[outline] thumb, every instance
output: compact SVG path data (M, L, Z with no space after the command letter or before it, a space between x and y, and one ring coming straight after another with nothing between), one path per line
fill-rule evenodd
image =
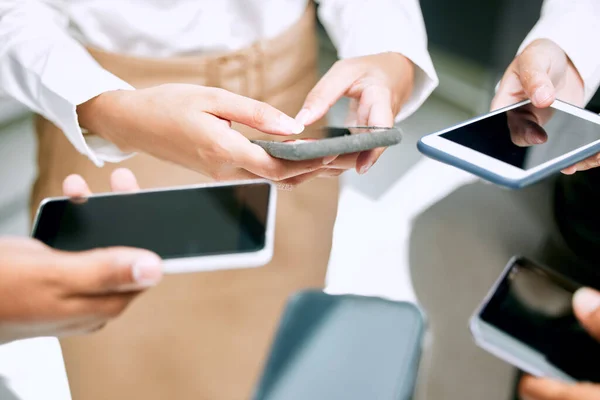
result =
M161 260L155 253L145 250L121 247L116 247L76 253L65 253L63 262L61 263L69 291L79 294L89 295L138 290L156 285L162 278Z
M556 90L551 77L558 74L551 71L562 63L552 58L556 57L551 49L545 49L543 45L537 46L535 45L527 47L523 53L517 58L517 73L524 91L535 107L543 108L550 106L554 101L556 97Z
M575 294L573 298L573 305L576 316L587 331L594 337L600 341L600 292L589 288L580 288Z
M571 384L549 379L529 376L525 376L521 381L519 385L519 394L522 399L541 400L591 400L598 399L599 389L597 385L586 383Z

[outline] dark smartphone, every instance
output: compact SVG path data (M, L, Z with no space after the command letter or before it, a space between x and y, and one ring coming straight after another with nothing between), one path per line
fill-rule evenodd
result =
M276 192L271 183L260 181L242 183L210 184L186 187L141 191L133 193L114 193L95 195L83 199L51 198L42 202L37 215L32 236L53 248L69 251L80 251L103 247L127 246L152 250L165 260L165 272L182 272L221 268L249 267L263 265L271 259L273 248L275 201Z
M293 141L273 141L253 140L252 142L264 148L267 153L276 158L291 160L296 161L314 159L329 156L346 154L360 152L382 147L387 147L395 145L401 142L402 136L401 132L396 128L356 127L325 127L325 132L321 135L322 139L304 139Z
M533 375L550 377L570 381L590 381L600 383L600 368L597 363L600 358L600 343L586 332L575 317L572 307L572 296L583 285L549 268L522 257L516 257L510 261L502 275L472 320L471 328L476 339L482 347L510 363Z
M253 400L329 400L333 399L356 400L372 399L401 400L412 398L420 359L424 327L423 315L414 304L352 295L331 295L318 291L304 291L292 297L286 308L267 363Z

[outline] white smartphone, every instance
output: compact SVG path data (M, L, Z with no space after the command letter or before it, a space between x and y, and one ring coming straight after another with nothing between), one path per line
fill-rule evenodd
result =
M600 152L600 116L588 111L557 100L549 108L541 109L534 107L528 100L470 120L460 124L426 136L419 141L418 148L425 155L469 172L493 183L510 188L520 188L539 181L544 178L599 152Z
M597 364L600 357L600 343L586 332L575 317L572 307L572 298L574 293L581 285L549 268L522 257L514 257L471 319L470 328L476 343L490 353L532 375L562 380L568 382L587 381L600 383L600 369Z
M164 273L177 273L262 266L271 260L273 253L277 189L270 182L259 180L224 183L214 183L154 190L144 190L133 193L110 193L93 195L82 199L71 199L63 197L45 199L39 207L34 224L32 236L53 248L69 251L79 251L112 246L127 246L152 250L164 259Z

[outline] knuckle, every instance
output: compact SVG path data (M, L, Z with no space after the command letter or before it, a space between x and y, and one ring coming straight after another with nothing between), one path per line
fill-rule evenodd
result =
M206 94L205 99L206 99L210 101L216 102L218 101L223 97L224 89L216 87L205 87Z
M265 103L261 103L259 102L254 108L252 115L252 122L257 125L262 125L266 123L267 119L267 106Z

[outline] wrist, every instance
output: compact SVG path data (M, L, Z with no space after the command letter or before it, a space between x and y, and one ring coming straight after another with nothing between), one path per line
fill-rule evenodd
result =
M120 143L118 131L120 124L118 121L122 121L122 110L127 109L121 106L123 97L130 91L126 90L116 90L102 93L81 104L76 107L76 111L79 125L83 133L94 135L111 142L118 146L123 151L134 151L130 149L125 150L128 146L124 143Z

